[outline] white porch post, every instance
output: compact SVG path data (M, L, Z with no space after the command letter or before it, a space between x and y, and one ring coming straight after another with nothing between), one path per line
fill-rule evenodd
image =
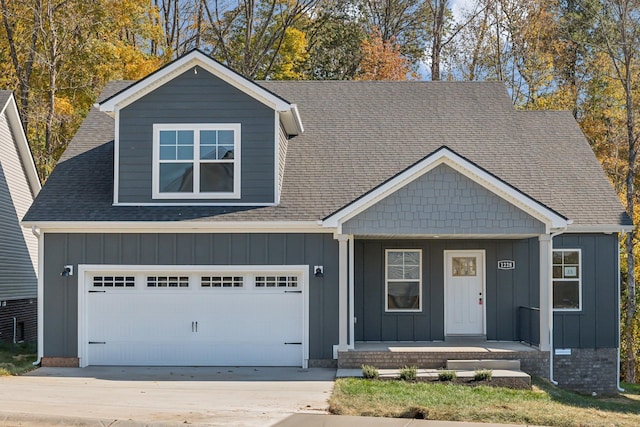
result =
M539 259L540 281L539 291L540 299L539 303L540 311L540 351L551 351L552 341L551 330L552 332L553 313L552 309L553 297L551 286L552 280L552 239L551 235L546 234L539 236Z
M338 234L335 238L338 240L339 246L339 302L338 306L339 314L338 318L339 324L339 334L338 351L346 351L348 348L348 281L349 277L348 264L349 259L348 246L349 235Z

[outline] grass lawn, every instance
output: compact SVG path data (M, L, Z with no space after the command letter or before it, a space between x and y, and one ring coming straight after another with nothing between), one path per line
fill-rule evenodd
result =
M36 359L37 355L36 345L23 343L24 344L0 344L0 376L13 375L19 375L34 369L33 363Z
M534 390L517 390L495 387L479 386L475 387L455 384L370 380L347 378L337 380L330 401L330 412L335 414L389 417L415 417L416 413L423 414L425 419L456 421L488 422L556 426L640 426L640 387L628 388L629 393L613 397L594 398L561 390L544 381L534 380Z

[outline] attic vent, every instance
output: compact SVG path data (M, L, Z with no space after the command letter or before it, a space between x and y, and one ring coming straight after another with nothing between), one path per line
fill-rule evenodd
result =
M93 287L109 287L116 288L131 287L135 287L135 280L134 276L93 276Z
M257 276L255 280L255 287L260 288L298 288L298 276Z
M243 288L243 276L201 276L201 287L218 288Z
M147 276L147 287L166 288L184 288L189 287L189 276Z

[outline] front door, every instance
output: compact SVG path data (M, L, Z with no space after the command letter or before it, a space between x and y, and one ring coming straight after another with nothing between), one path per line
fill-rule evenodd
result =
M445 251L445 335L485 335L484 324L485 303L484 286L485 268L484 251L476 250L466 251Z

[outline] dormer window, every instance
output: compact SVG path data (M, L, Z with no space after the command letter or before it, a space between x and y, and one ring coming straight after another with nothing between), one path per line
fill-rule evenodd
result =
M240 198L240 124L154 124L153 129L154 133L153 150L154 161L153 176L153 199L187 199L200 198L221 199Z

